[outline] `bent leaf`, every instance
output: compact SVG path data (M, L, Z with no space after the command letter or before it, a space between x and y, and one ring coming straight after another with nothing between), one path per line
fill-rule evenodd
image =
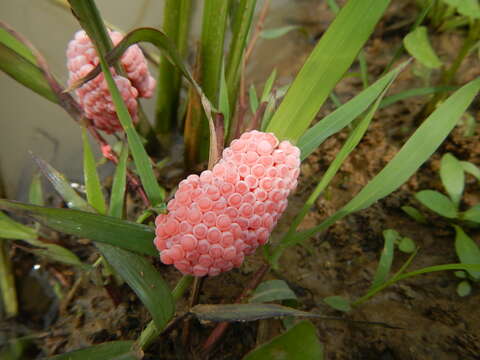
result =
M316 329L314 325L308 321L301 321L284 333L274 338L270 341L258 347L246 355L242 360L276 360L280 359L299 360L306 360L308 359L323 360L323 347L316 335Z
M253 321L261 319L265 319L275 317L293 316L300 317L321 317L321 315L311 313L298 310L288 307L275 304L264 304L256 303L254 304L226 304L216 305L202 304L194 306L190 311L192 313L200 320L204 320L216 322L226 322L249 321Z
M444 187L447 192L454 203L458 206L462 197L463 192L464 188L465 176L463 168L461 163L456 157L449 153L442 156L440 170L440 176Z
M142 254L153 255L159 254L152 243L155 236L154 229L147 226L107 216L82 211L67 209L60 209L43 207L2 199L0 199L0 208L12 211L18 211L34 219L55 230L69 234L113 245Z
M455 243L455 247L457 255L462 263L463 264L473 264L480 265L480 249L478 245L458 226L454 226L456 232ZM480 280L480 271L467 270L470 275L476 280Z
M391 229L383 230L384 242L384 246L374 278L370 288L374 288L380 285L386 281L390 271L393 260L394 246L395 241L400 237L397 231Z

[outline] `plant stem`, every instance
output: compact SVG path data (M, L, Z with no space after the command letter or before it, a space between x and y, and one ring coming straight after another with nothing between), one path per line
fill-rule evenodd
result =
M18 315L18 305L15 284L14 276L12 270L11 262L8 255L7 241L0 239L0 289L4 307L5 311L7 317L12 317Z
M161 333L156 327L153 320L152 320L142 332L137 342L138 346L142 349L146 349ZM194 277L189 275L184 275L178 282L172 292L172 297L176 303L182 296L189 287L194 279Z
M177 125L177 109L179 104L179 100L181 84L181 75L179 70L165 57L161 57L158 72L157 100L155 126L157 130L168 144L170 137L168 136ZM164 8L163 31L177 46L178 51L182 59L186 56L191 10L191 0L166 0Z

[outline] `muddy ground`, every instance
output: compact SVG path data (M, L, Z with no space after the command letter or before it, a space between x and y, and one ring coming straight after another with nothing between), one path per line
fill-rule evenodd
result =
M352 320L388 323L402 329L387 329L379 326L354 324L344 321L315 321L318 337L325 346L325 359L480 359L480 314L478 307L480 296L478 285L474 285L471 295L461 298L455 293L458 280L451 271L415 277L393 285L347 314L336 311L324 304L322 298L338 294L353 300L365 294L372 280L383 245L382 230L393 229L412 238L420 249L410 269L458 262L454 249L454 231L446 222L425 210L429 220L427 224L419 224L403 213L400 207L404 205L420 206L413 198L415 192L426 188L443 191L438 174L440 156L448 151L461 159L480 165L480 130L477 126L473 135L466 137L461 123L428 162L400 189L367 209L347 217L309 241L308 246L289 248L282 258L280 270L266 274L266 279L280 278L288 282L297 295L301 309ZM37 358L111 340L135 339L149 320L149 315L128 286L102 285L100 275L83 277L70 268L40 262L41 268L35 271L31 267L39 261L15 246L13 256L23 314L14 321L4 322L1 331L8 336L18 336L31 332L36 334L28 357ZM356 194L396 153L421 120L419 115L430 97L416 97L401 101L378 112L361 144L346 161L327 192L316 204L302 226L306 229L332 214ZM297 33L259 44L251 67L259 66L248 75L255 84L261 85L272 69L261 61L278 48L273 60L279 72L279 86L289 82L333 17L325 4L314 1L293 1L295 11L272 15L266 26L290 23L304 25L310 37ZM410 2L394 1L365 49L370 79L378 78L415 19L417 9ZM259 342L263 342L283 331L279 319L254 323L233 324L210 355L210 359L239 359ZM282 232L334 158L347 135L346 131L329 139L303 163L300 185L276 232ZM146 353L146 359L193 359L214 326L192 321L187 346L183 336L184 326L179 324L167 337L161 337ZM199 299L199 303L230 303L237 297L250 277L264 262L258 250L241 268L205 281ZM434 34L433 43L443 61L451 62L462 43L462 30L447 34ZM391 94L407 89L424 86L411 66L401 74L391 90ZM90 242L58 237L58 241L67 245L83 259L94 261L96 256ZM336 93L344 103L362 89L359 77L347 77L337 86ZM456 81L463 83L480 75L477 53L465 60ZM466 194L462 206L468 207L479 201L479 183L467 176ZM181 277L178 272L152 259L172 285ZM409 256L396 250L393 269L397 270ZM335 108L329 100L318 115L320 119ZM469 110L478 121L479 100ZM479 243L479 231L469 230L469 235ZM59 301L52 283L63 296ZM407 60L404 54L397 63Z

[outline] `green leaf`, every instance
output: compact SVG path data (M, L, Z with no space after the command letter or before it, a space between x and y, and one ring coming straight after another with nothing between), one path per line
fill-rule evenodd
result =
M375 202L393 192L405 182L434 152L455 126L461 116L473 100L480 88L480 78L465 85L453 94L429 116L408 140L394 158L386 165L384 169L371 180L354 198L341 209L318 225L310 229L297 233L296 237L278 247L274 252L281 252L287 247L301 242L318 232L322 231L340 219L356 211L366 208Z
M480 265L480 248L460 227L455 225L454 227L456 232L455 243L455 247L457 255L460 260L463 264L473 264ZM476 280L480 280L480 271L467 270L470 276Z
M70 208L87 211L91 211L92 209L86 202L83 198L79 196L75 190L70 186L70 184L63 174L58 171L49 164L42 159L34 155L33 158L39 168L45 177L48 179L55 189L67 203L67 206Z
M411 238L407 237L402 237L404 238L401 238L398 244L398 246L399 250L405 253L412 253L415 251L416 247L415 243L414 242Z
M461 219L467 221L471 221L480 224L480 204L476 204L476 205L472 207L466 211L462 213L461 214Z
M426 223L426 219L424 215L417 209L413 207L409 206L402 206L401 209L414 220L420 223Z
M107 342L82 349L69 352L48 358L51 360L86 360L84 359L93 360L131 360L140 359L141 355L134 350L134 341L114 341L110 342Z
M257 95L255 87L252 83L249 89L249 100L250 108L252 113L255 114L257 110L259 104Z
M30 62L35 65L37 65L37 61L35 57L32 53L28 46L21 41L20 40L13 31L9 26L2 22L0 22L0 43L8 47L26 60Z
M291 31L300 29L301 27L297 25L288 25L286 26L268 29L263 30L260 34L261 37L265 39L273 39L278 38L285 35Z
M124 201L126 186L126 172L128 156L128 145L124 144L121 151L119 161L116 168L114 176L113 181L110 198L110 203L109 210L108 214L113 217L122 218L123 214Z
M432 190L423 190L415 194L415 198L425 206L431 210L442 216L449 218L454 218L458 217L458 214L456 206L448 197L436 191Z
M453 86L434 86L432 87L425 87L421 88L409 89L393 95L387 97L381 102L380 108L387 107L399 101L407 99L411 97L423 96L456 90L459 87Z
M59 209L36 206L3 199L0 199L0 208L13 211L19 211L55 230L69 234L113 245L142 254L153 255L159 255L153 244L153 240L155 236L154 229L150 227L111 217L87 212L68 209Z
M37 236L37 231L34 229L19 223L13 220L8 216L2 212L0 212L0 238L9 239L15 239L28 241L34 239L32 240L36 240Z
M324 359L323 352L323 347L316 335L316 329L314 325L307 321L301 321L284 333L261 345L246 355L242 360L278 360L282 359L297 360L307 360L311 359L320 360Z
M480 181L480 168L479 168L475 165L469 162L465 161L462 161L460 162L465 172L466 172L473 176L479 181Z
M419 26L411 32L404 38L403 43L407 51L417 60L423 65L429 68L439 68L442 64L442 63L436 54L431 45L428 38L427 29L425 26Z
M351 310L351 306L349 301L343 297L339 296L331 296L323 299L324 302L328 305L337 310L344 312L348 312Z
M265 319L275 317L291 316L302 317L321 317L320 315L302 311L287 307L275 304L267 304L254 303L250 304L224 304L216 305L204 304L196 305L189 310L201 321L226 322L249 321L253 321L261 319Z
M457 10L459 13L467 17L474 19L480 19L480 6L478 2L478 0L463 0L458 3Z
M394 247L395 241L400 238L400 237L397 231L391 229L383 230L384 242L384 246L379 262L371 287L374 288L380 285L386 281L390 272L391 266L393 261Z
M249 300L250 303L262 303L297 298L294 292L291 290L286 282L282 280L270 280L263 282L257 287L252 295Z
M465 176L464 171L462 165L459 160L450 153L446 153L441 159L440 174L441 179L444 187L447 192L454 203L458 206L461 200L464 188Z
M21 56L9 47L1 43L0 44L0 70L4 72L18 82L50 101L56 103L58 103L57 97L51 88L48 82L45 78L41 69L26 59Z
M457 278L466 279L467 277L467 273L466 275L465 271L455 271L454 274Z
M163 329L173 315L175 310L175 305L169 288L156 269L143 257L114 246L105 246L101 244L97 244L101 250L102 254L128 284L134 290L151 314L157 329ZM132 239L126 238L130 241Z
M268 99L269 95L271 91L276 78L277 72L276 68L275 67L265 83L264 86L260 101L260 103L266 102Z
M33 174L32 179L29 189L28 201L32 204L41 206L44 205L43 192L42 186L41 177L40 173L36 172Z
M82 135L84 156L83 157L84 177L86 189L87 199L89 204L96 210L101 214L106 214L106 209L105 200L103 194L102 189L98 175L95 159L88 138L87 132L85 126L82 129Z
M325 139L341 130L359 116L380 96L407 64L406 63L392 70L374 83L351 100L337 109L314 125L303 134L299 140L297 145L301 151L301 159L303 160L315 150Z
M471 288L470 282L467 280L462 280L457 286L457 290L456 288L457 293L460 297L464 297L469 295L470 294L472 289Z
M341 10L320 40L296 77L280 106L269 123L267 130L274 133L281 139L289 139L295 143L303 134L315 117L320 108L338 82L354 61L358 53L370 36L389 3L389 0L366 0L362 1L350 0Z

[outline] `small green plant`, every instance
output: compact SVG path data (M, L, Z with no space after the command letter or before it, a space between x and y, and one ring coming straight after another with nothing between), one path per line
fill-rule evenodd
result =
M477 228L480 224L480 204L476 204L465 210L462 201L465 184L465 173L469 174L473 176L478 180L480 171L474 164L467 162L458 160L453 154L448 153L442 156L440 167L440 175L441 181L447 195L435 190L423 190L416 193L415 196L416 200L431 211L444 218L455 231L455 250L458 257L462 263L469 264L480 264L480 249L476 243L467 235L463 228ZM480 273L473 271L465 272L456 272L455 274L464 280L460 282L457 288L458 294L462 296L468 295L470 291L470 285L469 281L478 282L480 279ZM409 206L405 206L401 208L411 217L417 221L423 223L427 222L428 216L416 208Z

